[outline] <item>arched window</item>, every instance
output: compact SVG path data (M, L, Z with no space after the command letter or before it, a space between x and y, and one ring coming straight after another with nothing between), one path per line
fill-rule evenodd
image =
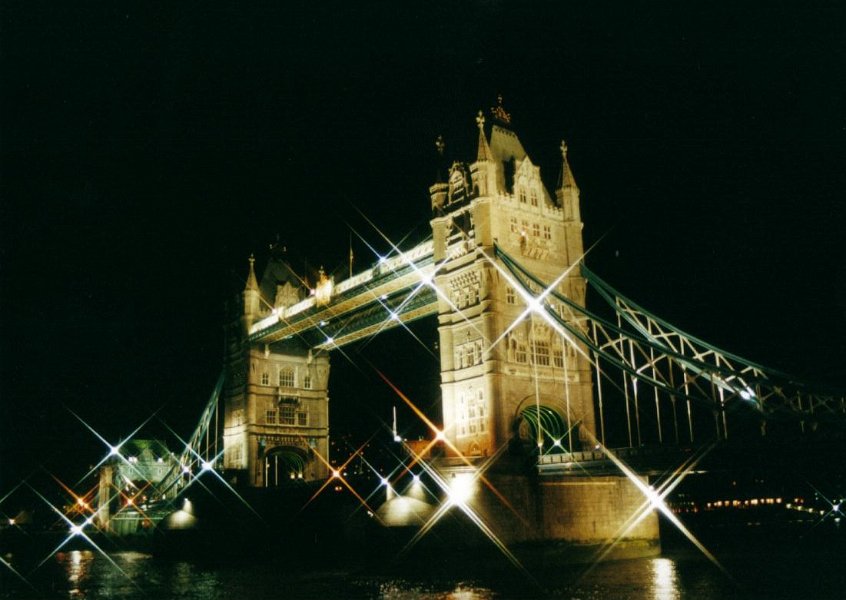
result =
M278 375L278 385L281 387L294 387L295 383L295 372L293 368L288 366L280 367Z
M545 340L534 340L534 355L536 364L540 366L548 366L550 363L550 349L549 342Z

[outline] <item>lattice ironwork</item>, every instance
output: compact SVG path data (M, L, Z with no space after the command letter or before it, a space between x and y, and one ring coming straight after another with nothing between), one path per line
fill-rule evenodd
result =
M715 417L718 437L728 437L728 415L733 412L751 413L761 419L763 431L770 420L791 419L810 424L831 421L846 423L846 401L844 395L805 384L778 370L765 367L718 348L681 330L649 312L621 294L582 264L580 273L613 316L609 319L578 304L554 289L545 292L549 283L540 280L497 246L494 252L525 292L539 301L546 317L570 343L576 346L591 361L596 371L600 414L603 410L601 381L612 381L625 396L630 443L634 443L632 419L637 430L638 446L640 441L639 403L653 400L659 422L662 398L669 399L674 414L680 401L685 404L688 421L688 435L692 442L694 435L690 404L697 403L710 409ZM618 378L607 373L609 366L624 374L621 387ZM659 442L663 441L663 429L658 425ZM676 442L679 436L677 421L674 415Z
M220 395L224 385L224 373L222 372L206 405L195 429L178 459L158 486L158 493L172 498L191 475L204 469L214 467L220 452L216 419L218 415Z

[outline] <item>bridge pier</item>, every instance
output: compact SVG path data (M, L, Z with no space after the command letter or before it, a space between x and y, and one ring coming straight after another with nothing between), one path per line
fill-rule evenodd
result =
M577 306L584 306L586 283L578 266L584 254L578 189L568 162L566 145L562 143L561 174L558 187L550 194L510 124L510 117L500 106L493 110L491 127L480 113L477 160L468 167L454 162L447 179L431 186L433 255L438 267L434 280L439 289L439 323L443 428L447 455L436 468L447 483L452 502L470 509L502 543L560 542L570 546L597 547L617 541L617 547L635 548L634 555L650 555L660 551L657 516L649 510L633 528L629 520L650 506L634 482L622 475L549 474L527 469L526 460L577 452L598 440L593 391L593 363L586 344L587 322L551 294L553 290ZM526 291L510 274L494 247L520 259L534 276ZM481 479L472 466L499 455ZM544 312L551 309L572 328L568 334Z
M630 558L657 555L661 549L657 515L635 483L624 475L594 475L570 474L538 475L519 473L506 469L485 473L483 478L476 475L473 467L441 464L435 467L450 489L448 501L456 505L451 510L466 509L478 518L497 540L510 548L540 544L547 548L559 548L569 555L585 561L594 558Z

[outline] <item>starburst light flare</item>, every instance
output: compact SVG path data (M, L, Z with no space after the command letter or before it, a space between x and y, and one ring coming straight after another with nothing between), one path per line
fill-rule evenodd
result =
M594 560L587 573L621 541L625 535L644 519L653 509L658 511L665 517L713 564L725 575L731 580L731 576L717 559L688 529L668 507L664 499L695 467L713 447L713 444L702 449L699 454L689 458L679 467L672 474L658 492L642 481L626 463L606 447L599 444L604 453L644 496L646 500L628 519L614 539L606 544ZM598 440L591 433L587 432L594 442L598 444Z

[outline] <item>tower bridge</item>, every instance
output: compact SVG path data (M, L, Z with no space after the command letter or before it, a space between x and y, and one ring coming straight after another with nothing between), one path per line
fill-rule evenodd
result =
M644 500L643 476L611 474L608 465L620 463L607 448L629 448L619 453L640 461L654 447L691 448L740 436L766 436L827 431L846 422L845 396L798 382L788 375L726 352L677 328L626 298L585 266L579 190L569 164L567 146L562 142L558 184L550 193L500 103L487 118L479 112L477 155L472 163L454 162L446 178L430 186L432 239L381 259L372 267L338 282L323 273L313 287L305 285L279 252L272 254L259 279L251 257L241 305L227 322L225 372L181 463L211 460L239 485L270 488L291 479L320 482L332 476L329 458L329 353L343 346L424 317L438 316L442 419L425 451L437 442L444 447L444 457L431 461L423 451L414 458L447 487L471 474L474 510L507 541L548 539L595 543L612 538ZM653 548L658 536L654 511L625 534ZM222 434L208 433L219 405L223 407Z

